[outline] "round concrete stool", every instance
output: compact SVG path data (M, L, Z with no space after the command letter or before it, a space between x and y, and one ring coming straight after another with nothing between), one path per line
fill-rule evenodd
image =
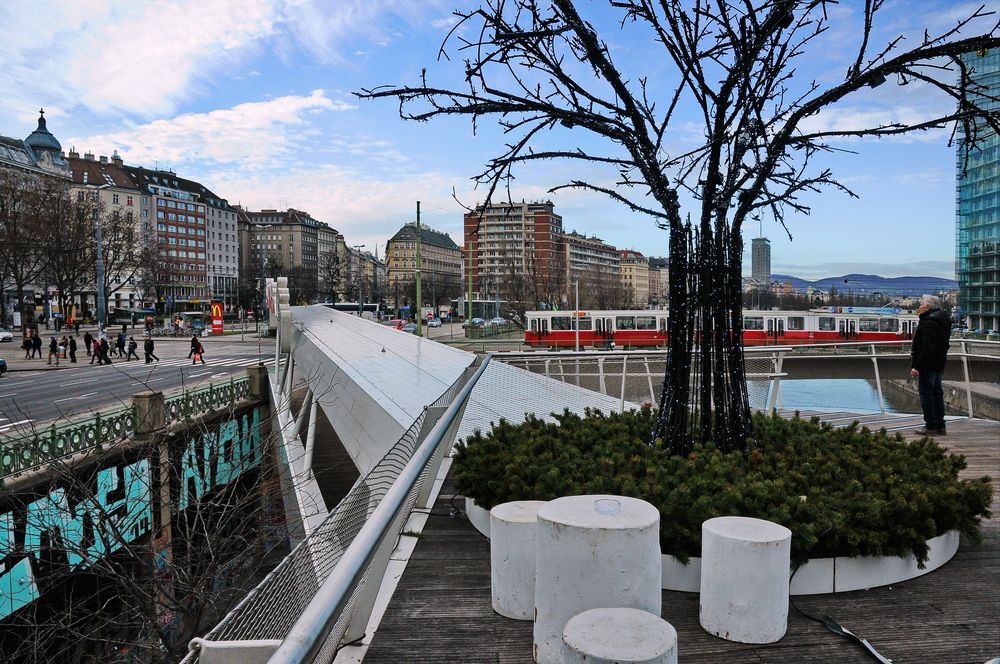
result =
M720 517L707 520L702 525L702 548L700 594L700 624L709 633L726 640L755 644L772 643L781 639L786 632L788 610L791 530L766 520L741 517Z
M514 501L495 506L490 512L490 531L492 606L497 613L507 617L522 620L532 620L534 612L537 512L545 501Z
M563 664L677 664L677 633L673 626L661 618L645 611L628 608L601 608L586 611L571 618L563 630Z
M541 664L561 664L563 655L562 633L566 623L575 615L593 608L622 607L641 609L659 616L661 607L661 579L662 567L659 543L659 512L646 501L620 496L584 495L559 498L543 505L538 512L535 594L534 657Z

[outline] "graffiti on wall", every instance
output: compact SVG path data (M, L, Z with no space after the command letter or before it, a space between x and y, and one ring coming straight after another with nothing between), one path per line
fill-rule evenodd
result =
M224 422L215 430L203 432L196 436L191 437L181 459L179 509L183 510L217 487L225 486L238 479L243 472L261 463L260 408L255 408L240 417Z

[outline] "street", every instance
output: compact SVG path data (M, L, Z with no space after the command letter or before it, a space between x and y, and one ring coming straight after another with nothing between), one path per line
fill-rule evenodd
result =
M49 370L45 360L23 361L23 351L9 343L0 347L0 355L10 363L14 357L18 367L38 365L39 370L9 371L0 378L0 435L19 429L90 411L111 409L128 401L132 394L149 390L172 392L181 387L195 389L243 375L246 368L260 361L273 362L274 339L261 339L259 354L257 340L248 338L245 342L213 339L205 343L205 365L192 365L187 356L190 349L188 339L157 339L155 353L161 361L146 365L143 360L127 362L113 357L111 365L89 365L90 359L82 349L77 354L78 364L71 364L64 358L59 366L72 368ZM141 342L137 353L143 358Z

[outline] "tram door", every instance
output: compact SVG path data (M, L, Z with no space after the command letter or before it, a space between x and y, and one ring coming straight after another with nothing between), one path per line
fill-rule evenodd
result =
M785 336L785 318L773 318L767 317L765 323L767 336L774 339L774 343L777 344L781 342L779 340Z
M857 319L838 319L838 328L839 336L845 339L849 339L857 337Z
M901 332L904 338L912 338L914 321L908 320L901 320Z
M606 346L609 350L612 347L614 336L614 323L612 317L607 317L603 319L603 323L605 335Z

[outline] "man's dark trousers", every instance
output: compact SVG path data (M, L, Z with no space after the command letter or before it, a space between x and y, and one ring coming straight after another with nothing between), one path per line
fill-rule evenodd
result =
M943 397L942 378L944 372L936 372L921 370L919 376L918 389L925 422L927 430L945 430L945 409Z

